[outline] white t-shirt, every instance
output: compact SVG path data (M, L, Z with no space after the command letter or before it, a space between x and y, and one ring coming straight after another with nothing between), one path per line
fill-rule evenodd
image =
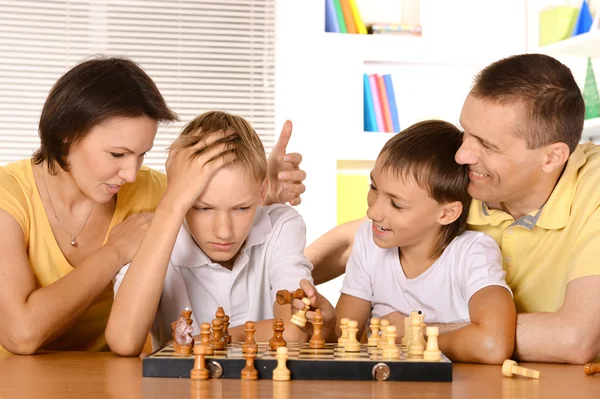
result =
M368 221L361 225L355 237L353 248L346 269L346 274L341 292L371 302L373 317L382 317L394 311L407 315L412 311L423 311L426 323L444 323L470 321L468 305L471 296L484 287L498 285L510 290L505 281L505 273L502 267L500 249L494 240L484 233L468 231L457 237L450 243L432 266L415 278L410 279L406 277L400 264L398 248L384 249L377 246L373 240L372 223Z
M181 311L188 307L192 310L193 334L198 335L200 323L212 321L219 306L230 316L230 327L241 325L249 320L256 321L274 318L273 305L275 301L276 292L281 289L296 290L301 279L307 279L312 282L311 272L313 267L303 254L306 238L306 229L304 221L297 211L288 206L279 204L258 208L252 228L231 271L213 262L202 252L184 225L180 230L168 268L162 294L153 325L151 330L154 349L160 347L173 338L171 324L181 315ZM124 266L115 278L114 290L115 296L128 267Z

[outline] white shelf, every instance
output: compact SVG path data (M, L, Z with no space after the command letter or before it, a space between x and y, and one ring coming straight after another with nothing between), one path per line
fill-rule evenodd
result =
M362 133L349 136L338 144L336 155L337 160L366 161L375 161L385 143L394 136L394 133L366 132L362 132Z
M596 57L600 57L600 29L583 34L567 39L545 46L539 47L537 51L552 56L581 56L594 58Z
M600 140L600 118L593 119L589 119L584 122L584 127L582 135L582 141L592 140L596 142Z

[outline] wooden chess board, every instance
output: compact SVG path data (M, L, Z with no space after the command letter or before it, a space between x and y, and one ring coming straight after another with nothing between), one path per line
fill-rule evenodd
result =
M288 356L287 367L291 370L291 380L367 380L380 379L392 381L434 381L447 382L452 381L452 363L443 354L440 362L426 362L422 359L418 360L408 359L405 348L401 347L401 360L383 359L382 350L361 345L360 353L348 353L336 344L326 344L325 349L309 349L308 344L288 343ZM194 362L194 355L177 355L171 344L143 359L143 377L152 377L189 378ZM224 350L216 350L214 354L206 357L206 363L212 378L240 378L241 371L245 366L241 343L232 343ZM258 343L258 350L255 363L259 379L271 379L273 370L277 364L274 351L269 350L268 343Z

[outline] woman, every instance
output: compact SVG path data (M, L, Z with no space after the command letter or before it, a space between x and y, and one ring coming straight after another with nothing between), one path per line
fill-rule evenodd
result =
M129 60L117 58L101 58L86 61L76 66L61 77L53 87L42 110L39 128L41 146L32 157L0 168L0 321L0 347L17 354L32 354L40 349L63 350L107 350L104 332L113 298L111 279L121 267L132 260L166 187L166 175L142 166L144 156L152 147L159 122L172 122L178 118L168 107L153 81L139 66ZM269 160L271 184L269 202L288 201L293 204L299 203L299 194L304 191L304 173L297 168L302 158L297 154L284 155L292 124L285 123L280 139ZM279 170L287 171L286 182L292 182L289 188L277 180Z

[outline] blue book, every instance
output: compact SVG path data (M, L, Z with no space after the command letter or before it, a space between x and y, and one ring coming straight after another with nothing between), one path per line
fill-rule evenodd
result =
M392 119L393 129L396 133L400 131L400 126L397 105L393 85L392 79L390 74L383 75L385 83L388 101L391 115Z
M339 33L340 31L339 23L338 23L336 11L333 0L325 0L325 31L330 32Z
M585 33L589 32L593 22L593 20L588 4L587 0L584 0L578 16L576 22L572 35L572 36L576 36Z
M375 113L370 86L369 77L367 74L363 74L364 100L364 131L373 132L378 131L377 126Z

